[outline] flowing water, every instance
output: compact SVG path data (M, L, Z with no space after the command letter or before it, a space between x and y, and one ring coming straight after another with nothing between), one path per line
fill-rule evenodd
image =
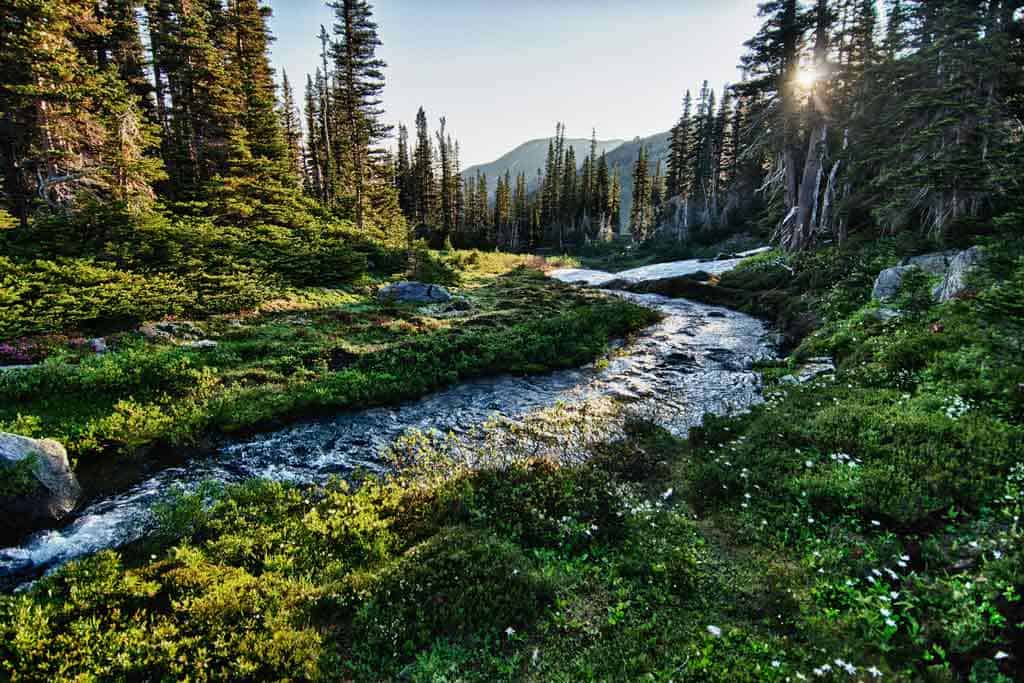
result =
M469 381L401 405L357 411L302 423L225 446L207 457L193 460L185 466L168 468L119 494L90 502L67 527L36 533L19 546L0 550L0 582L9 584L92 553L138 540L153 528L152 507L176 488L192 491L205 481L238 482L255 476L307 485L325 482L331 475L345 475L359 469L381 473L387 468L379 456L394 440L411 430L442 433L466 433L495 415L514 420L559 403L573 404L603 397L644 406L644 413L675 434L683 435L707 413L725 414L738 411L760 401L760 377L750 369L755 361L773 356L761 321L727 309L658 296L614 293L655 309L666 317L648 329L607 364L526 377L500 376ZM565 270L552 272L553 278L596 286L617 278L640 281L696 272L723 272L735 266L738 260L708 262L686 261L657 265L613 275L597 271Z

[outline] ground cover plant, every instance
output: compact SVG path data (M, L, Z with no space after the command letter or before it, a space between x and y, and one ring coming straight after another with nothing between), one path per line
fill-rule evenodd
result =
M788 360L764 366L766 402L745 415L708 419L683 442L637 419L618 436L598 444L588 462L572 465L512 457L479 469L424 467L384 480L303 490L262 482L185 497L162 511L162 533L136 546L74 563L22 594L0 598L0 660L10 678L222 678L466 680L861 680L1012 681L1021 675L1024 479L1019 320L1013 316L1024 272L1012 244L993 245L986 272L978 276L968 297L937 306L919 294L929 283L909 280L900 297L901 317L880 322L864 289L861 271L892 262L889 244L857 257L838 249L811 259L757 257L745 270L781 269L790 279L779 284L822 317ZM802 386L782 380L802 358L834 353L838 372ZM845 276L830 278L834 263L844 263Z

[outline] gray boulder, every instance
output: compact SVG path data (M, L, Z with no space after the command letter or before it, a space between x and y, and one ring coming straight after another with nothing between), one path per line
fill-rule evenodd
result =
M940 302L946 302L963 292L966 288L966 279L969 272L983 260L983 254L977 246L961 252L951 251L929 253L905 259L900 265L883 270L878 276L874 284L872 295L875 300L886 302L894 299L898 293L905 274L912 269L919 269L929 274L943 276L943 282L933 290L933 298Z
M183 343L182 346L184 348L198 350L204 350L216 348L218 345L217 341L206 339Z
M908 258L900 265L909 266L915 266L932 275L943 275L958 252L955 250L950 251L936 252Z
M380 290L377 295L379 300L401 303L428 303L449 302L452 297L446 288L441 286L412 281L404 281L388 285Z
M0 497L0 526L9 532L22 533L50 526L66 517L77 505L82 493L81 488L70 467L66 451L60 443L52 440L37 440L17 435L0 432L0 476L7 480L4 493ZM20 470L27 463L30 477L28 482L11 481L8 476Z
M888 301L894 299L897 295L901 286L905 274L917 266L896 266L884 270L880 272L875 281L872 292L872 297L877 300L882 301Z
M957 254L948 267L943 281L933 292L934 298L940 302L946 302L958 296L967 289L967 278L974 268L984 260L984 255L979 247L973 247Z

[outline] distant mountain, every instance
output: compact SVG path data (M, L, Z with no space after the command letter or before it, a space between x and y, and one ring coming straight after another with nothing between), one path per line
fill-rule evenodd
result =
M642 138L636 138L617 147L608 154L609 167L613 168L618 167L620 179L622 186L621 223L620 230L624 230L628 227L632 203L633 183L632 174L634 165L638 157L641 145L647 145L651 171L653 171L658 161L662 162L662 174L667 173L667 166L671 133L665 132Z
M545 166L550 137L526 142L493 162L469 167L462 172L464 178L475 176L478 170L487 176L489 194L493 198L499 176L503 176L508 169L514 177L518 174L525 171L527 175L528 189L533 191L537 185L537 171ZM582 138L567 139L565 143L574 149L577 161L581 166L584 158L589 154L591 140ZM599 155L606 151L610 153L625 142L622 140L597 140L597 151Z

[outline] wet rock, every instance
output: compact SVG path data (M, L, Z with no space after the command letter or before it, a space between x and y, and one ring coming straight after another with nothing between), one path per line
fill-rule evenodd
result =
M606 282L601 285L602 289L619 290L626 290L632 285L636 284L635 281L622 278L617 278Z
M967 289L967 279L970 274L984 259L984 255L979 247L973 247L957 254L950 264L943 281L933 292L934 298L940 302L946 302L964 293Z
M818 357L809 359L800 365L794 373L783 376L780 380L781 383L795 385L809 383L822 376L833 374L836 369L832 359L825 357Z
M0 433L0 470L13 471L28 462L31 481L24 487L0 498L0 527L7 533L23 533L53 525L68 515L77 505L81 495L81 488L70 468L66 451L60 443L52 440L37 440L13 434Z
M378 295L378 300L400 303L433 303L450 301L452 297L446 288L441 286L412 281L404 281L391 284L381 289Z

